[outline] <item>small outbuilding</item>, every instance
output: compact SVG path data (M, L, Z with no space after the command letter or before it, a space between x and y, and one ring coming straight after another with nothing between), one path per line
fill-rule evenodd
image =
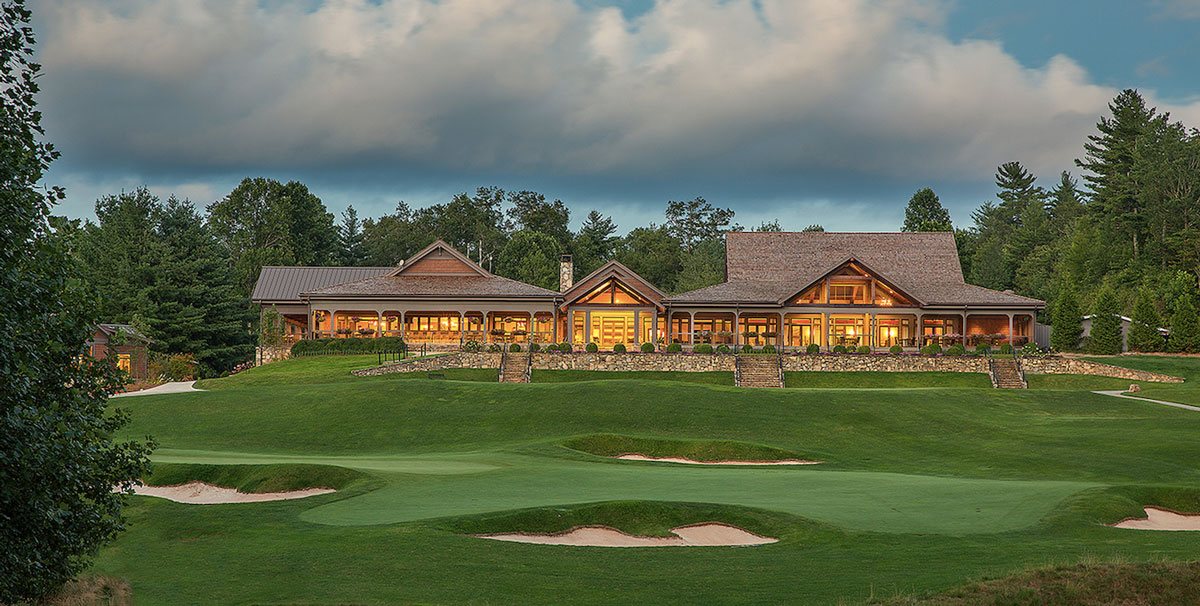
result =
M106 359L112 361L117 368L127 373L134 382L148 378L148 348L151 340L127 324L111 324L103 323L96 326L91 339L87 343L89 355L98 360Z

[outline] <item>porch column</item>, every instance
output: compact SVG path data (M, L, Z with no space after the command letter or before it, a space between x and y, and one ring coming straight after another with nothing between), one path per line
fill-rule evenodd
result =
M591 324L590 309L585 311L585 322L583 338L583 344L585 345L591 342Z
M831 331L830 322L830 315L826 313L821 313L824 333L823 336L823 346L829 349Z
M923 331L923 323L924 313L917 313L917 323L914 343L918 349L923 347L923 340L924 336Z
M1008 313L1008 341L1010 345L1015 347L1014 343L1013 334L1013 328L1014 322L1012 313Z
M740 311L735 311L734 321L733 326L734 338L735 336L734 347L735 351L740 345Z
M459 326L459 338L460 350L464 340L465 327L464 320L464 313L461 311L458 312Z
M380 337L384 336L382 326L383 328L383 313L381 310L377 310L377 321L375 333L375 337Z
M314 338L314 311L311 307L311 305L309 305L307 316L308 316L307 325L308 328L306 338Z
M694 312L688 312L688 338L687 343L694 346Z
M658 328L657 324L659 315L656 307L653 311L652 320L652 324L651 339L655 346L657 350ZM669 311L665 312L669 314ZM669 319L668 322L669 325Z
M876 315L873 313L868 313L869 320L868 321L870 334L869 335L869 341L868 346L874 349L878 347L878 333L876 325Z
M401 338L404 341L406 337L406 312L400 310L399 315Z
M552 318L553 325L552 328L552 343L558 343L558 339L559 311L556 305L553 311Z
M778 318L778 323L775 331L776 335L775 339L776 343L774 344L778 351L783 352L784 350L785 337L784 328L784 313L781 312L777 314Z

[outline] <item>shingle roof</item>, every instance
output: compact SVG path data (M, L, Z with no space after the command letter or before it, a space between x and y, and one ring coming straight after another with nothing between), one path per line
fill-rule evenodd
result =
M498 276L427 275L407 276L402 274L398 276L379 276L308 290L304 295L316 298L357 296L366 297L428 297L432 296L447 297L458 297L467 296L500 298L515 297L556 298L560 293Z
M671 304L718 302L743 303L780 303L851 259L866 266L881 278L928 305L980 304L985 305L1041 305L1041 301L966 284L963 277L953 233L947 232L902 232L880 233L820 232L729 232L726 237L726 283L673 296L669 300Z
M324 267L302 266L263 266L260 271L260 275L250 298L255 302L268 301L288 301L301 302L300 294L306 291L333 285L382 275L395 269L394 267Z

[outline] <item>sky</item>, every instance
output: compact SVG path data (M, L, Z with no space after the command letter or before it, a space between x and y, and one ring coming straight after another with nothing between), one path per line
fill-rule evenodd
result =
M1200 0L983 1L905 0L31 0L42 68L40 103L48 138L62 154L45 179L68 190L58 214L91 219L96 198L145 185L162 198L175 195L203 207L227 195L245 176L304 182L336 214L352 204L362 217L391 213L400 200L418 208L488 184L539 192L568 204L575 227L592 208L612 216L623 231L662 220L667 201L703 197L716 206L733 208L742 226L778 219L786 230L819 223L832 231L894 231L901 227L905 203L918 188L933 187L959 227L969 227L971 211L993 196L996 165L1018 159L1050 187L1074 164L1110 100L1123 88L1138 88L1151 104L1193 127L1200 119Z

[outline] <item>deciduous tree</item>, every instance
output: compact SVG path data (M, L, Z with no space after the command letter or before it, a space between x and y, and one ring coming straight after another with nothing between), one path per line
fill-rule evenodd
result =
M0 1L0 125L0 240L0 307L6 312L5 335L0 341L0 364L5 383L0 392L0 548L0 604L39 600L85 569L99 548L123 530L121 507L124 497L111 491L147 472L150 444L113 441L112 434L127 423L128 415L107 408L107 397L119 387L120 377L110 365L79 359L98 319L94 300L83 286L77 266L68 252L66 238L49 230L49 210L63 198L63 189L39 185L56 152L45 140L36 104L38 65L32 62L34 40L29 13L21 0Z

